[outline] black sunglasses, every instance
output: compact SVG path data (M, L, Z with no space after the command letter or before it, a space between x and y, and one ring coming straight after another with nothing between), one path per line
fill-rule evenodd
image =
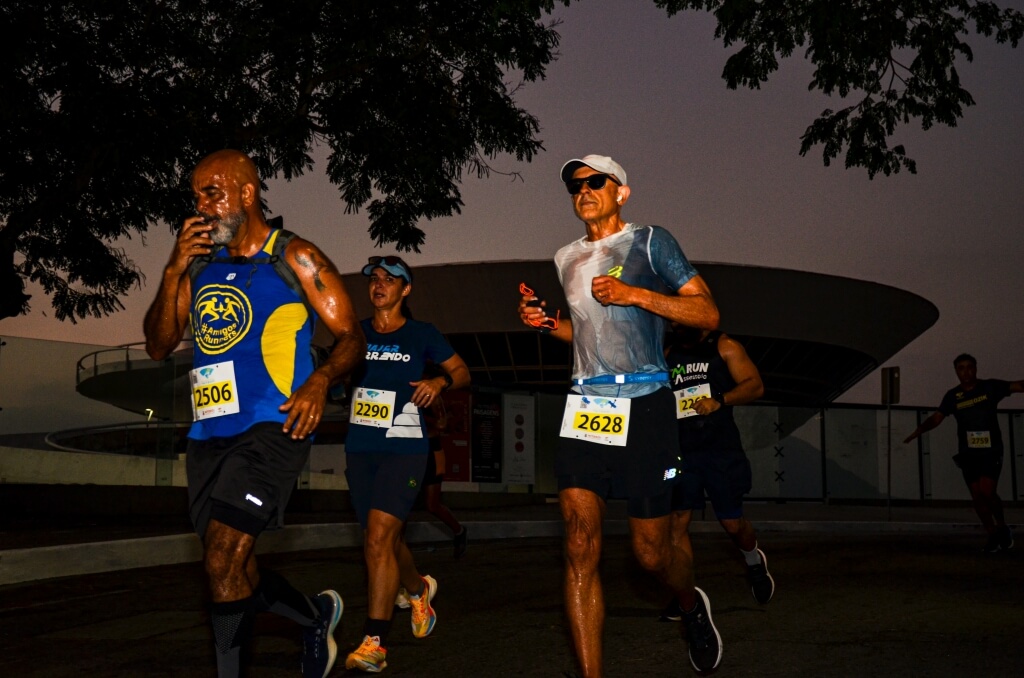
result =
M370 263L379 263L382 261L388 265L392 266L396 264L406 265L406 262L402 261L401 257L397 257L389 254L388 256L384 257L371 257L366 260Z
M400 265L407 268L405 262L398 256L389 255L387 256L372 256L368 258L368 263L375 265L383 262L389 266Z
M370 256L368 259L368 265L373 266L377 266L382 264L389 266L399 266L405 273L402 277L406 278L407 282L411 282L412 274L409 267L400 257L391 255L385 256Z
M575 195L581 192L584 183L593 191L601 190L605 185L607 180L611 179L616 185L622 185L616 178L608 174L595 174L582 178L574 178L566 181L565 184L568 191L571 195Z

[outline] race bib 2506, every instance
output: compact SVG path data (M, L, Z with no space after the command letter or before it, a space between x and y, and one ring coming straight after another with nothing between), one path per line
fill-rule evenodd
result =
M232 360L193 369L189 373L192 390L192 402L193 416L196 421L238 413L240 409Z

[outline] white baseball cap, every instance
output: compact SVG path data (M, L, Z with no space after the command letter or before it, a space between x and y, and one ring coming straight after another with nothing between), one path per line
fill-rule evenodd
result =
M573 159L565 163L562 167L560 172L560 176L563 183L571 179L574 172L581 166L587 166L599 172L605 173L615 177L622 185L627 185L626 171L615 161L611 157L591 154L587 155L580 159Z

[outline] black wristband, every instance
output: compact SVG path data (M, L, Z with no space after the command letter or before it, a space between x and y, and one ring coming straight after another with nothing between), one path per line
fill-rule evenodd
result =
M443 372L440 376L445 380L445 384L441 390L446 390L450 388L453 384L453 379L449 373Z
M723 393L719 391L712 391L712 398L718 402L723 406L727 405L725 404L725 398Z

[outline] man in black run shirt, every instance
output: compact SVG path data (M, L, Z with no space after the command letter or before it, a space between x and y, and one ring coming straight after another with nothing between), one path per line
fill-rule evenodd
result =
M673 331L666 340L666 357L676 401L676 411L684 473L673 494L672 533L674 547L693 555L688 531L692 510L704 510L706 493L723 528L743 555L753 596L758 603L765 604L773 597L774 582L767 569L767 558L758 546L754 527L743 515L743 497L751 488L751 468L742 446L739 431L733 419L733 406L748 403L762 396L764 389L759 372L740 343L718 331L707 331L673 324ZM674 621L682 617L674 600L662 613L662 619Z
M998 403L1011 394L1024 392L1024 381L1009 381L977 378L977 364L975 358L967 354L960 354L953 362L960 385L948 391L943 398L937 411L922 422L903 442L909 443L922 434L935 428L948 416L955 416L958 432L958 453L953 458L962 473L970 492L975 510L989 536L983 551L990 553L1012 549L1014 542L1012 533L1005 522L1002 502L996 491L1003 460L1003 442L997 416Z

